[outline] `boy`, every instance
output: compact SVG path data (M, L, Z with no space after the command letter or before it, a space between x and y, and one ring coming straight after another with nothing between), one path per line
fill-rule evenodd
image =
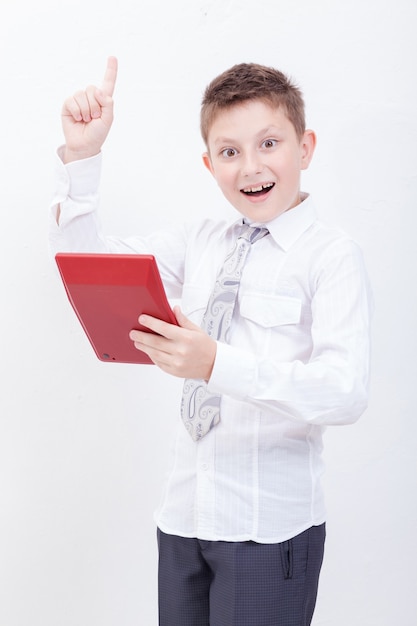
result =
M178 327L144 315L139 321L157 334L130 331L131 340L165 372L186 379L171 474L156 517L159 549L159 616L161 626L305 626L311 624L324 548L325 514L320 484L322 435L325 425L354 423L366 408L369 358L369 290L361 253L355 243L342 233L318 222L311 198L300 190L300 172L309 166L316 143L315 133L305 128L303 99L300 91L278 70L254 64L240 64L221 74L206 88L201 109L201 129L206 148L202 160L241 217L232 223L217 223L208 219L199 224L124 240L103 237L97 225L97 191L102 147L113 120L113 94L117 70L117 60L110 57L101 91L91 86L66 100L63 109L64 147L60 149L59 178L53 206L50 237L53 250L154 253L169 297L182 298L181 308L174 307ZM221 308L220 323L213 313L211 294L214 285ZM232 311L225 302L236 299Z

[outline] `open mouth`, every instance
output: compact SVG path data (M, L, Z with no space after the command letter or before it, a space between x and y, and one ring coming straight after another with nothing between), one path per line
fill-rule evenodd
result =
M265 183L257 186L249 187L248 187L241 189L241 193L248 196L259 196L266 195L275 185L275 183Z

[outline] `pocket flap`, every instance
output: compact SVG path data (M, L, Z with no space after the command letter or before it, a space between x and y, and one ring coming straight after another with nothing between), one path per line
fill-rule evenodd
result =
M302 304L300 299L286 296L259 294L248 294L243 296L240 305L240 311L242 316L247 318L264 327L271 327L290 324L295 324L300 321Z

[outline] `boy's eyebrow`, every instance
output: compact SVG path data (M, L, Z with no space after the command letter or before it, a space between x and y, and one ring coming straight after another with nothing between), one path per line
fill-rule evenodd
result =
M215 146L217 146L223 144L232 144L236 143L236 140L232 139L233 138L221 137L217 137L213 142Z
M256 138L260 138L267 135L275 133L281 132L277 126L267 126L256 133ZM237 140L229 137L221 136L216 138L213 142L215 146L222 144L232 144L237 143Z

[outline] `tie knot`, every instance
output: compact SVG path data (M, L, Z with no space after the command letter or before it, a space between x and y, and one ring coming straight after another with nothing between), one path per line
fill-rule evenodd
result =
M244 224L241 232L240 233L238 238L243 238L251 244L255 243L257 241L268 234L269 230L264 227L256 227Z

